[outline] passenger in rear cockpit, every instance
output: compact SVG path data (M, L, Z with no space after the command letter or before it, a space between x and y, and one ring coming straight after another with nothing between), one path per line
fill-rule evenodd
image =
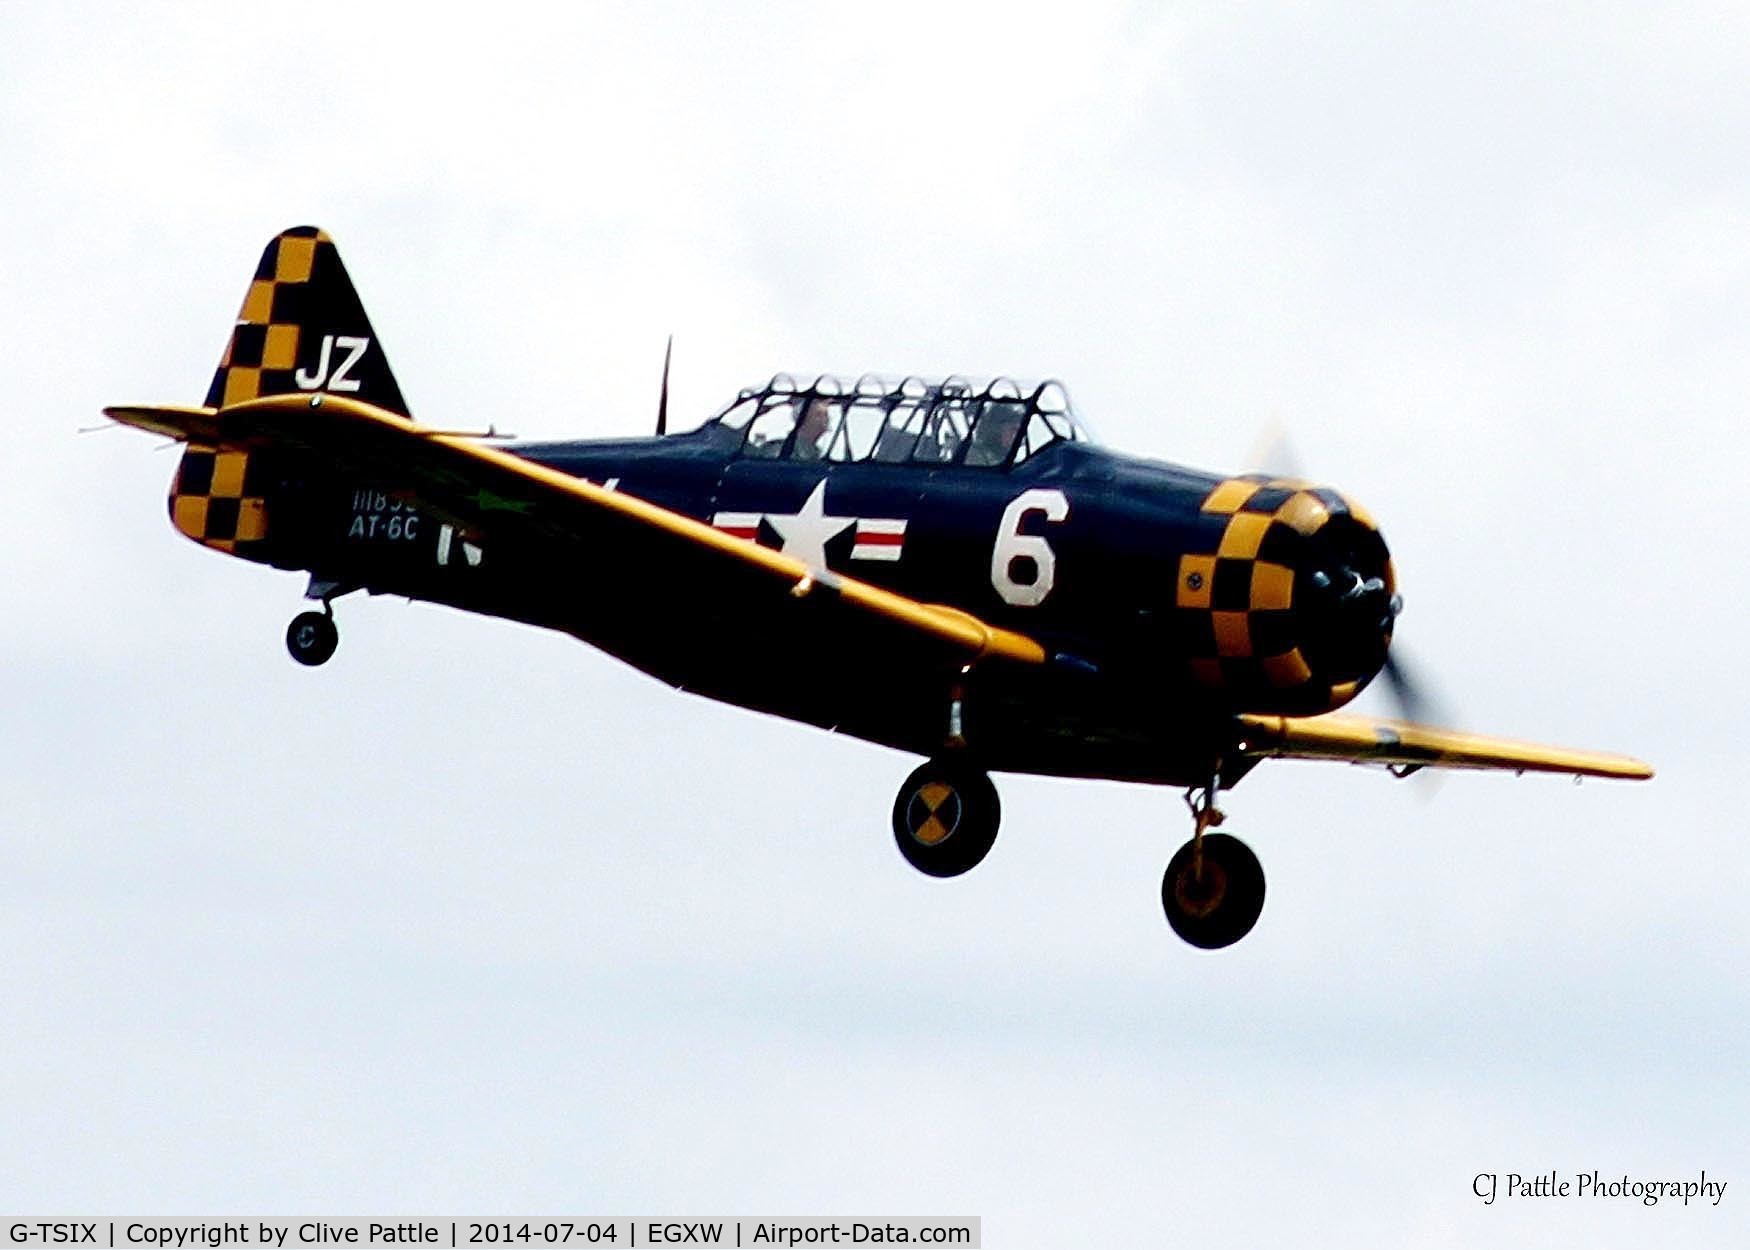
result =
M830 407L825 399L817 397L809 401L796 430L791 456L793 460L809 462L818 461L824 457L830 422Z

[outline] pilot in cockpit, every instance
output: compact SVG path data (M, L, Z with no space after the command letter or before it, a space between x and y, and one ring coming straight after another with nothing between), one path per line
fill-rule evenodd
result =
M1005 464L1022 426L1024 413L1020 405L1011 403L991 403L981 415L974 428L964 463L970 466L992 466Z
M797 426L791 454L791 459L808 462L817 461L824 457L830 424L830 406L825 399L817 396L809 401Z

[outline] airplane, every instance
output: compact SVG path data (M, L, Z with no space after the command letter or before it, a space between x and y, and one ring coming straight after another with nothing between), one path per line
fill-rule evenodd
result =
M1261 914L1266 886L1257 856L1220 826L1219 798L1267 758L1323 759L1382 765L1401 775L1430 766L1646 779L1653 770L1629 757L1533 744L1339 712L1379 675L1401 678L1390 650L1401 600L1389 551L1372 516L1329 486L1264 474L1225 475L1119 454L1092 441L1058 382L771 378L689 432L667 433L667 356L654 437L513 443L487 431L443 430L415 422L331 237L315 227L292 227L267 244L203 404L109 407L110 419L185 443L168 502L174 528L207 549L310 576L305 598L321 605L291 621L285 643L300 664L324 664L338 645L333 602L352 591L399 595L566 632L679 689L924 756L895 797L890 822L900 853L924 875L953 878L975 867L993 847L1002 813L991 772L1110 779L1184 788L1193 832L1166 867L1160 896L1170 927L1194 947L1222 949L1248 934Z

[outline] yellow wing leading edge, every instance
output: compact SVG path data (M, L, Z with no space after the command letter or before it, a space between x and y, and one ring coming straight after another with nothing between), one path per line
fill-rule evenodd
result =
M1546 773L1642 780L1653 777L1653 769L1640 760L1621 755L1549 746L1397 721L1346 714L1331 714L1302 718L1246 714L1239 718L1246 734L1240 749L1247 755L1264 758L1325 759L1408 768L1435 767Z
M324 394L270 396L221 409L177 407L120 406L104 409L116 421L172 437L208 440L228 448L274 445L302 447L363 472L406 481L424 505L471 526L522 525L563 533L611 518L634 522L721 558L724 566L787 585L796 599L827 596L854 610L941 643L967 663L989 658L1036 666L1048 658L1044 647L1027 635L992 625L965 611L921 602L752 543L665 508L478 443L418 426L400 415L357 400ZM490 496L496 502L489 516L483 513L480 499Z

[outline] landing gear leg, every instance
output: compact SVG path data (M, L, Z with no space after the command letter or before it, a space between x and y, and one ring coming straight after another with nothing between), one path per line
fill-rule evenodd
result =
M334 622L331 604L325 598L322 613L310 611L299 614L291 621L286 632L286 645L293 659L306 666L320 666L332 656L338 645L338 630Z
M972 667L966 666L950 688L947 722L941 752L913 772L898 792L892 812L892 827L900 852L912 866L927 875L945 878L959 875L979 864L993 846L1000 821L1000 800L988 774L967 760L964 726L965 699Z
M1194 818L1194 835L1171 859L1162 882L1162 902L1169 924L1182 939L1205 950L1230 946L1251 931L1261 912L1265 894L1264 874L1254 853L1236 837L1207 831L1223 822L1224 816L1216 806L1220 777L1218 768L1207 786L1191 790L1186 797Z

